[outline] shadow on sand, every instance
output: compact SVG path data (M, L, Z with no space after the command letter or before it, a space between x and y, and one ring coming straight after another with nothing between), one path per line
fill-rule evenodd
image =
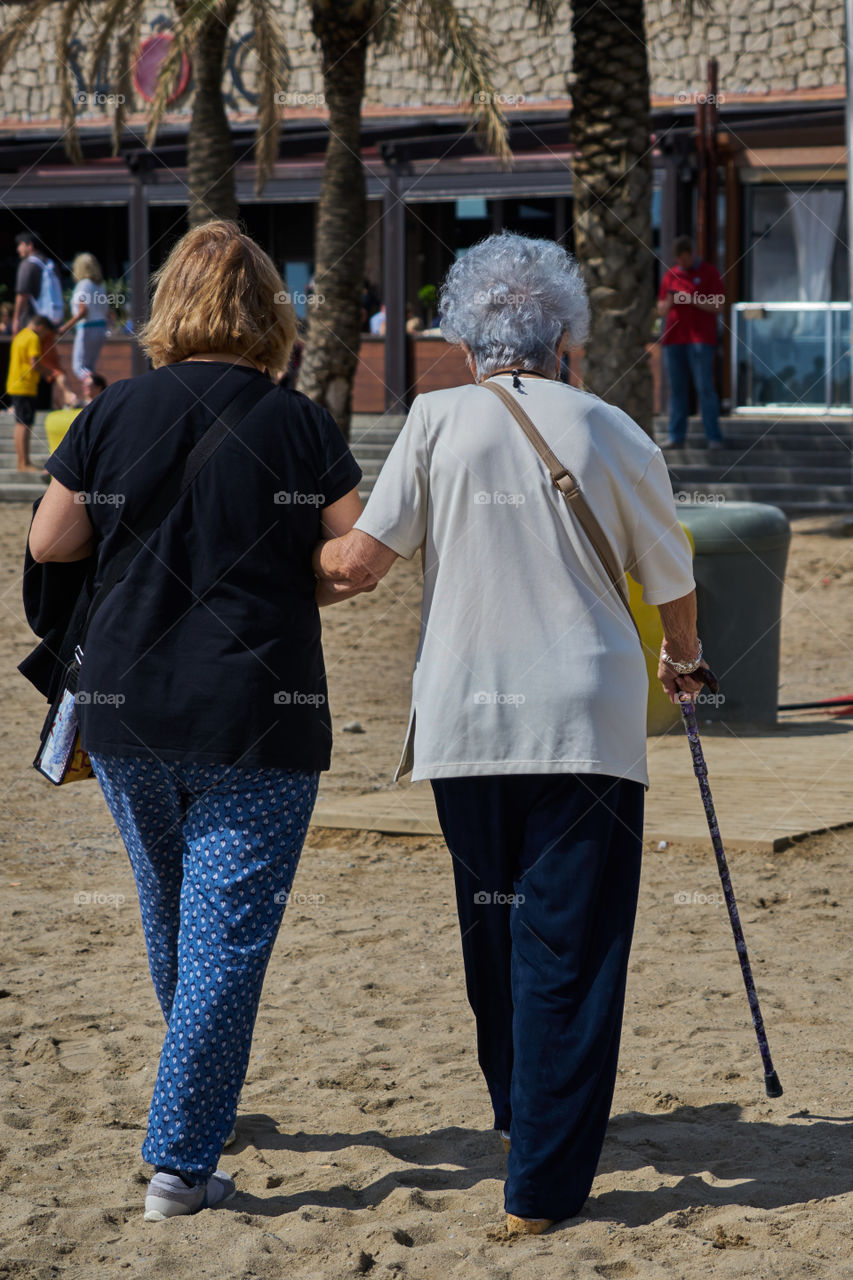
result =
M615 1190L591 1195L581 1216L638 1226L650 1223L677 1210L734 1205L776 1209L853 1190L853 1168L847 1158L853 1137L853 1116L787 1116L787 1123L742 1119L739 1104L719 1103L701 1107L683 1106L666 1113L629 1112L612 1118L599 1167L600 1175L651 1168L664 1178L678 1177L678 1183L641 1191ZM259 1114L241 1117L236 1150L244 1143L266 1152L331 1154L362 1145L376 1148L408 1167L395 1169L357 1190L344 1184L264 1198L241 1193L233 1203L234 1210L275 1217L309 1206L355 1210L377 1204L397 1188L434 1192L468 1190L484 1180L503 1179L505 1162L496 1133L450 1127L419 1135L392 1137L373 1130L355 1134L279 1134L273 1117Z

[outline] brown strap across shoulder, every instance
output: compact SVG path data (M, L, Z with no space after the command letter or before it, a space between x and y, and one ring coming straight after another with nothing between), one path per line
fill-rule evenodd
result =
M528 415L515 398L507 389L494 383L482 383L485 387L499 397L512 414L548 469L553 484L560 492L586 534L611 583L625 607L639 637L639 630L631 610L623 582L623 574L605 534L582 493L575 477L556 457Z

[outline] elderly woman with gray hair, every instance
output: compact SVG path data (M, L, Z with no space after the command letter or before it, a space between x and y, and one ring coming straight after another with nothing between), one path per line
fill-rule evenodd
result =
M665 638L658 675L673 701L695 695L702 683L689 675L701 664L690 548L676 517L666 466L654 441L621 410L558 379L563 353L584 340L588 326L587 294L575 260L554 242L501 233L474 246L449 270L440 301L442 333L463 348L476 383L418 396L355 530L317 548L314 571L342 596L374 587L397 556L423 555L424 591L408 739L399 772L432 781L440 822L453 862L468 996L476 1018L479 1059L508 1158L505 1203L509 1233L536 1233L579 1213L590 1189L604 1138L615 1081L626 977L640 875L646 756L647 675L641 643L619 593L629 571L661 613ZM563 495L567 468L596 519L598 550ZM552 451L557 483L513 416L522 406ZM611 581L601 556L618 566Z

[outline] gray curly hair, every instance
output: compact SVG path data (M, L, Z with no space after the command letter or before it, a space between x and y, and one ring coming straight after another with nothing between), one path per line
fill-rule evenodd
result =
M489 236L472 247L450 269L441 288L439 303L441 332L447 341L454 344L466 343L472 350L478 377L485 377L500 367L541 367L552 360L559 339L566 334L572 347L584 343L589 329L589 307L585 285L575 258L554 241L505 232Z

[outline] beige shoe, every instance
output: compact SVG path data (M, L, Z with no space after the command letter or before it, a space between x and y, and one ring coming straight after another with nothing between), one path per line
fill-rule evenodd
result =
M511 1146L510 1134L509 1131L503 1130L499 1130L499 1134L505 1154L509 1154Z
M546 1219L527 1219L511 1214L507 1214L506 1230L508 1236L529 1235L539 1235L548 1230L553 1224L554 1220Z

